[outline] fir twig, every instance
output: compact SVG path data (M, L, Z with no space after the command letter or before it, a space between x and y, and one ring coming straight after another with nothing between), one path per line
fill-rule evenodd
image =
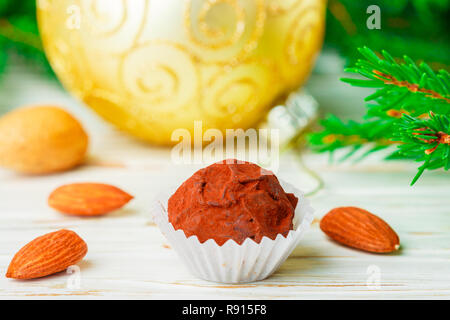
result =
M417 181L426 169L431 170L442 168L447 171L450 167L450 118L446 115L436 115L430 111L430 119L418 119L404 114L402 120L396 125L398 130L395 131L393 139L403 143L399 147L398 153L406 158L421 162L423 162L418 171L411 184L412 185Z
M398 64L388 52L382 50L382 59L367 47L359 49L360 53L367 59L364 60L360 59L356 62L354 67L345 70L357 73L369 80L346 78L341 80L355 86L378 88L375 93L367 97L365 101L371 101L376 103L376 105L369 105L368 116L385 117L399 117L399 113L391 112L394 110L414 116L422 116L430 111L440 114L446 114L450 113L450 101L449 97L450 89L450 76L448 72L442 69L437 74L423 61L418 67L408 56L404 56L404 63Z
M382 51L381 58L370 49L366 47L358 50L366 58L357 61L354 67L346 70L362 75L366 79L344 78L343 81L355 86L364 87L373 87L377 91L366 98L368 110L365 122L359 123L352 121L345 123L333 115L328 117L322 122L324 129L320 132L312 134L309 139L312 146L319 152L332 151L348 147L348 152L341 160L350 158L363 146L371 144L370 149L356 160L358 160L373 152L384 149L393 144L398 145L398 150L386 158L389 159L405 159L423 162L412 182L413 185L425 171L441 168L448 170L450 166L450 128L449 124L450 106L450 74L443 69L436 73L425 63L421 63L418 67L408 56L404 56L404 63L398 63L387 51Z
M418 84L414 84L404 80L405 81L400 81L398 80L394 77L390 75L380 72L376 70L373 70L373 73L377 74L379 76L377 78L384 82L387 85L394 85L400 87L404 87L408 89L410 91L414 93L414 92L418 92L426 94L426 97L429 97L437 99L441 99L447 102L450 102L450 99L443 97L442 95L435 91L419 87L419 85Z

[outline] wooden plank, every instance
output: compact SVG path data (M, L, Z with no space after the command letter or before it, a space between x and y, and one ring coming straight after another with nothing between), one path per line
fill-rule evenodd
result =
M273 277L262 282L235 286L215 284L199 280L192 276L180 265L177 257L151 220L148 209L151 198L163 185L190 174L189 170L180 168L176 175L171 167L166 171L119 168L100 168L88 166L65 174L35 178L25 178L2 171L0 187L0 267L3 274L14 252L29 240L41 234L60 228L70 228L79 233L89 244L89 254L81 264L81 288L73 290L66 287L71 275L61 274L42 279L24 282L0 278L0 296L9 298L26 297L63 297L186 298L226 298L390 298L450 297L450 216L448 211L450 200L446 195L450 190L443 182L447 178L440 174L430 175L413 190L400 179L405 173L393 178L380 175L375 179L366 174L337 171L324 175L327 188L311 199L319 217L333 207L340 205L356 205L372 210L388 221L399 232L403 249L395 255L376 255L345 248L330 241L321 233L316 220L311 231ZM124 209L102 218L84 219L63 216L47 207L45 200L51 190L60 184L72 181L83 181L87 179L116 184L136 195L136 200ZM380 268L381 283L379 289L368 289L366 283L369 276L367 272L369 265Z
M7 88L3 87L0 93L7 98L5 103L12 106L44 101L65 105L83 122L91 136L90 158L86 165L76 170L56 175L36 177L27 177L0 170L0 298L97 299L109 298L166 299L335 299L387 299L450 298L450 186L447 173L440 171L426 173L416 186L408 187L416 169L416 164L401 162L382 162L380 155L376 155L358 164L329 165L326 155L304 154L304 161L307 167L319 173L325 184L324 190L309 198L316 211L316 219L310 231L289 258L273 276L262 282L239 285L227 285L204 282L189 274L152 221L148 210L153 196L162 188L181 182L198 169L199 165L175 165L170 162L170 150L150 147L116 131L70 97L58 87L22 72L11 76ZM12 257L19 248L37 236L61 228L69 228L79 233L89 244L88 256L79 264L81 273L79 279L65 272L41 279L26 281L9 280L3 276ZM374 212L392 225L401 238L402 250L392 255L370 254L343 247L329 240L319 229L318 220L331 208L349 205L359 206ZM123 209L101 218L83 219L64 216L50 209L45 202L49 194L56 186L77 181L90 181L110 183L121 187L137 197ZM299 164L296 154L284 154L277 175L305 191L313 190L317 182ZM375 271L379 271L379 286L367 282ZM320 83L331 82L330 77L321 74ZM69 286L80 279L79 287Z

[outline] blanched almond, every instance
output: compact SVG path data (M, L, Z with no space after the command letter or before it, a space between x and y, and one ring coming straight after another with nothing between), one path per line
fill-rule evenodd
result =
M70 169L80 164L84 159L88 145L88 136L79 122L67 112L58 107L50 106L23 107L10 112L0 118L0 166L26 174L47 174Z

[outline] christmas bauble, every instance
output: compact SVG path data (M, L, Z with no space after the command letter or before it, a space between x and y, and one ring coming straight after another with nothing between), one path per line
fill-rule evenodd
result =
M278 98L303 83L309 72L322 43L326 0L78 0L38 0L38 17L40 30L46 51L53 68L65 86L103 117L122 129L148 141L170 145L172 132L180 127L193 131L195 120L201 120L204 128L247 128L257 123Z

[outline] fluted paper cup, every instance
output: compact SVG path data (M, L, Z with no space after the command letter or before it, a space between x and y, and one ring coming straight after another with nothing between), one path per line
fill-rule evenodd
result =
M264 236L259 244L248 237L241 245L230 239L220 247L212 238L202 244L196 236L187 237L182 230L175 230L173 226L168 219L168 200L177 188L171 188L163 192L154 199L152 213L155 222L191 273L200 278L208 281L224 283L244 283L262 280L268 277L278 269L281 264L285 261L309 228L314 216L312 208L302 192L289 184L279 180L285 192L295 194L299 199L293 220L293 229L285 237L280 234L273 240Z

